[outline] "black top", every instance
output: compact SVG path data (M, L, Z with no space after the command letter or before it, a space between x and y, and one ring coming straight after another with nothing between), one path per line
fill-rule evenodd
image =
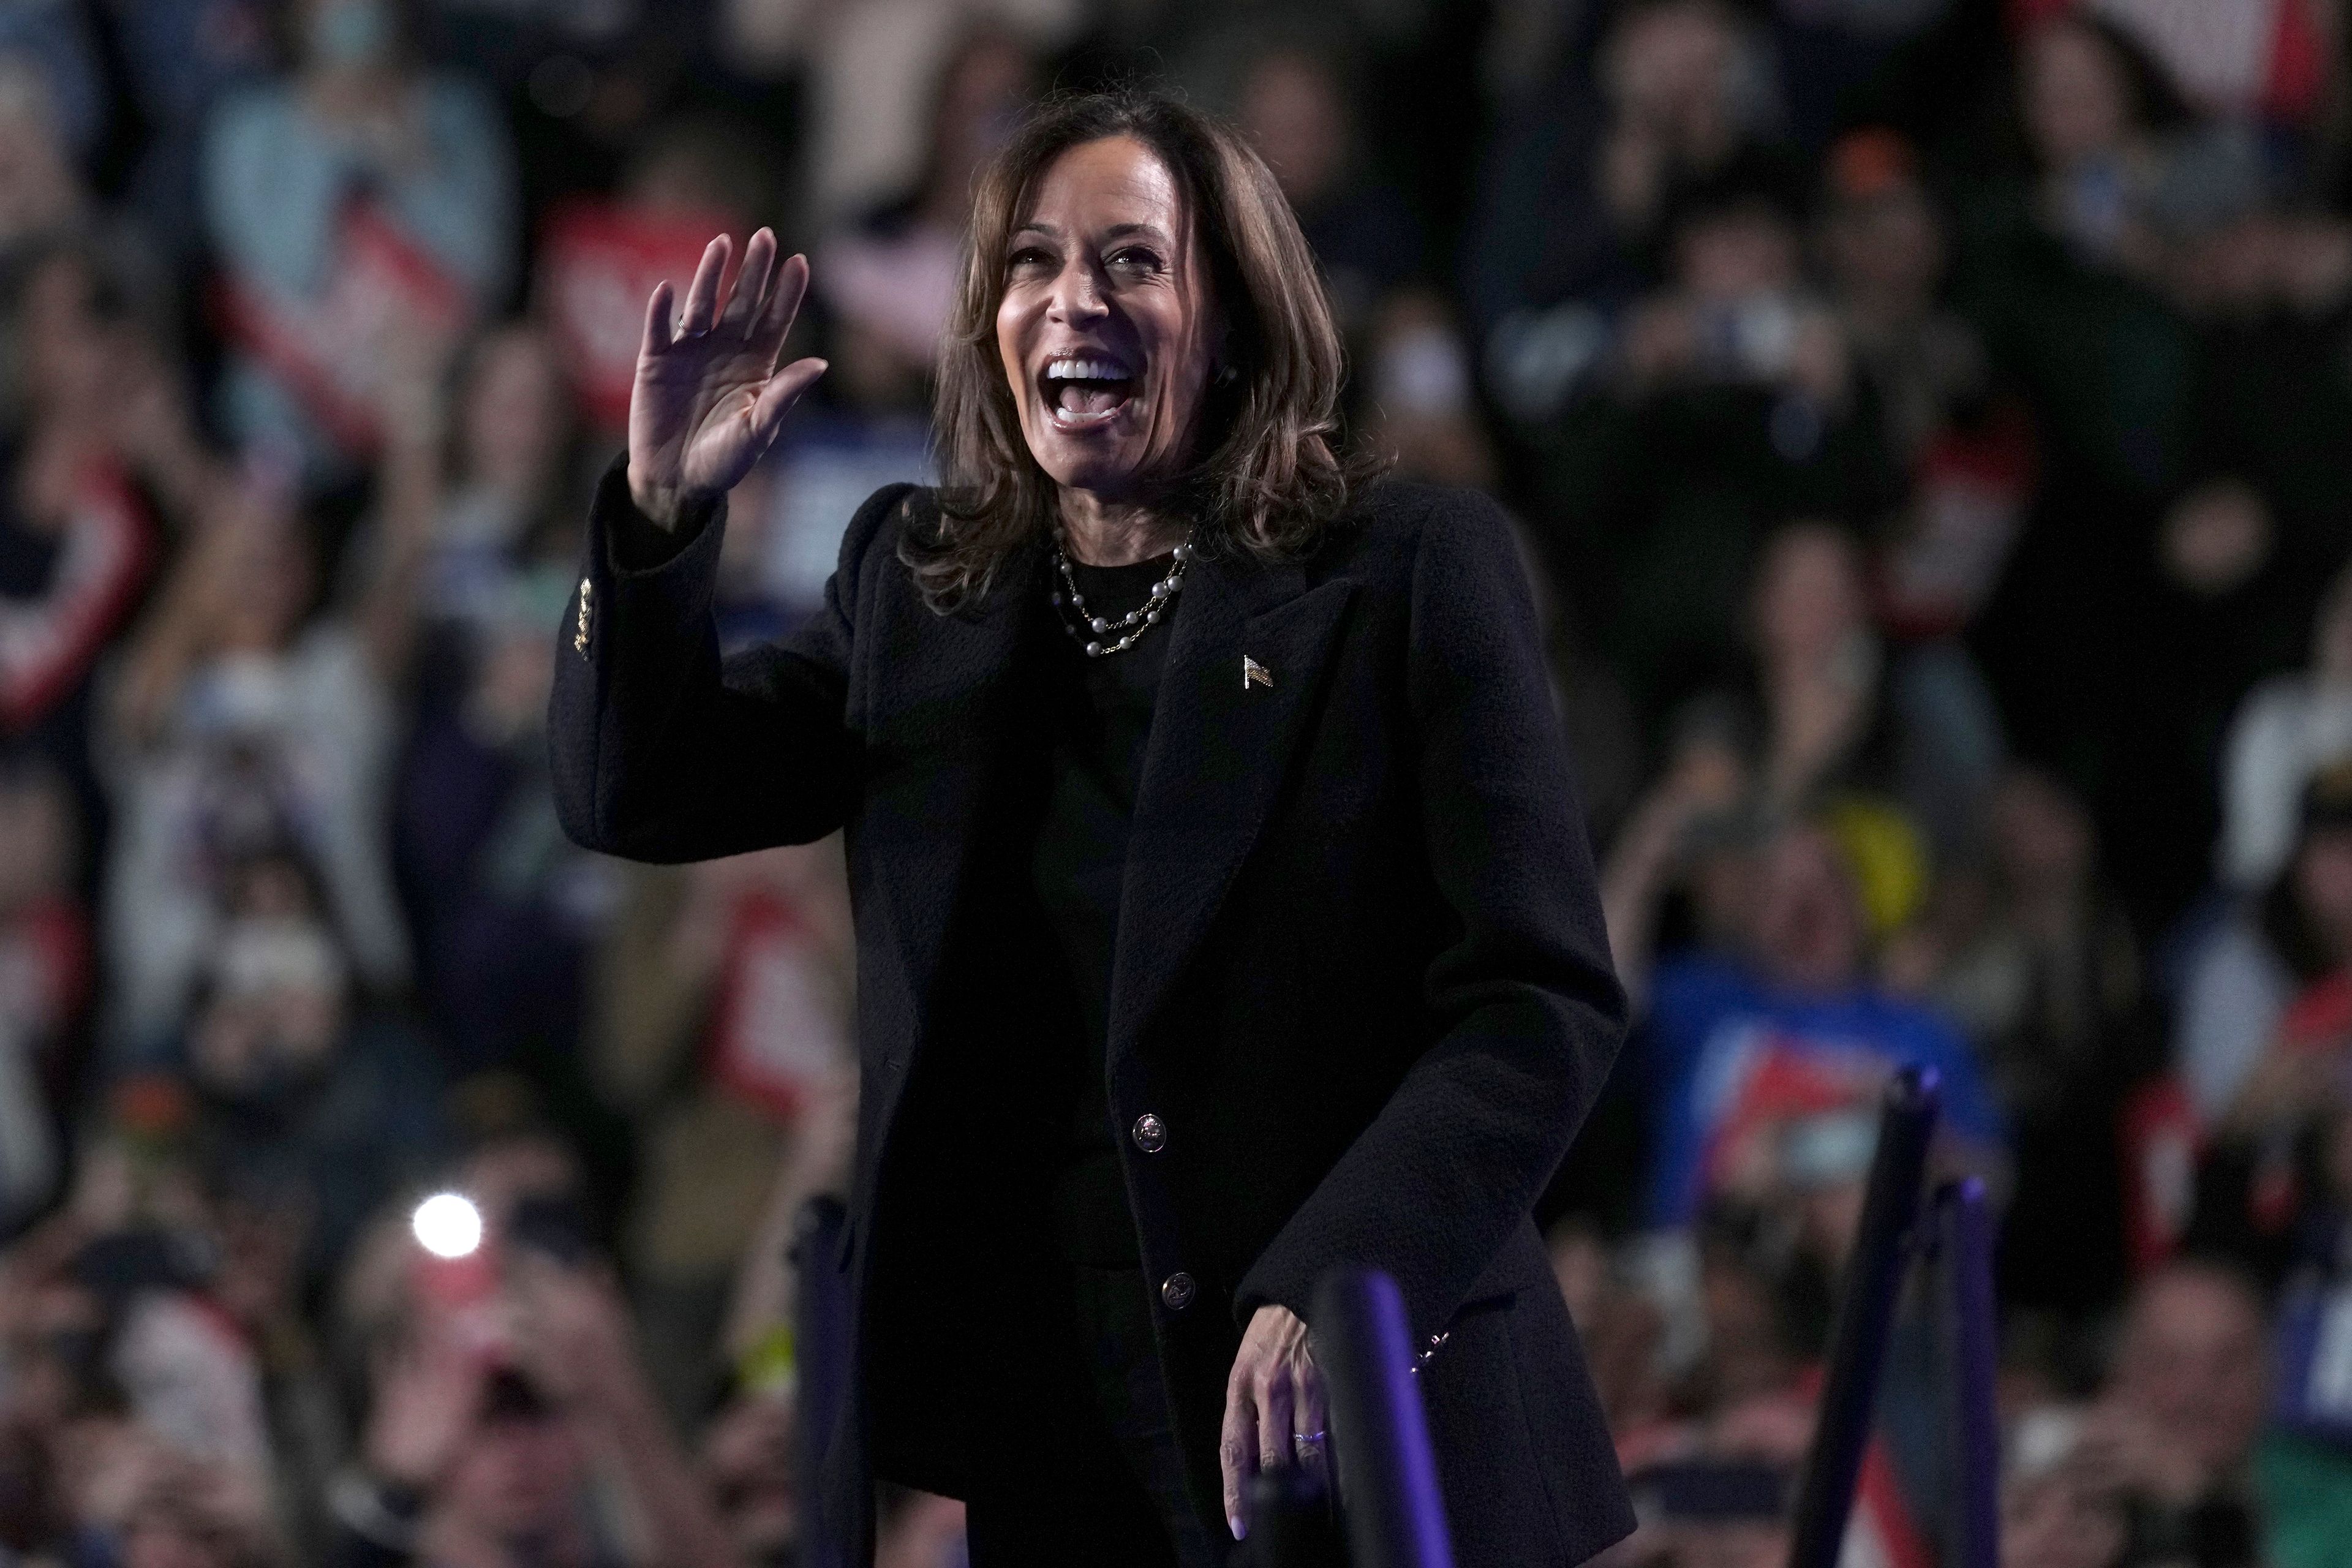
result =
M1055 1240L1067 1261L1096 1267L1138 1267L1139 1262L1110 1115L1106 1082L1109 992L1128 837L1173 614L1170 614L1121 653L1089 658L1079 643L1058 626L1047 634L1045 728L1048 744L1045 805L1031 861L1032 881L1064 965L1078 1023L1076 1037L1057 1066L1072 1106L1069 1142L1049 1180ZM1143 605L1173 559L1166 556L1114 568L1072 563L1073 575L1090 612L1113 621Z

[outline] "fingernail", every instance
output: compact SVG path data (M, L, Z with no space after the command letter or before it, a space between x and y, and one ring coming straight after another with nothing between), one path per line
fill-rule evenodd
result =
M1234 1537L1237 1542L1244 1539L1246 1535L1246 1527L1239 1516L1229 1516L1229 1527Z

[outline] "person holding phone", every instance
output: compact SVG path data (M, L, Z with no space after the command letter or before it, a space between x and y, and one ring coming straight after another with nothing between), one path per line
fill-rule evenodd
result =
M1327 1465L1326 1404L1307 1316L1316 1283L1334 1265L1374 1265L1402 1287L1459 1562L1520 1568L1581 1562L1633 1527L1607 1431L1529 1210L1601 1089L1624 1023L1532 603L1507 521L1483 496L1383 479L1338 441L1340 348L1313 258L1266 168L1233 131L1166 97L1134 91L1052 100L1015 132L978 181L936 402L939 487L887 486L849 521L822 611L787 642L720 658L710 611L725 500L825 365L778 360L809 273L769 232L713 241L682 298L666 282L648 299L625 456L599 488L551 700L556 797L566 830L590 848L651 861L696 860L845 831L858 937L859 1130L841 1257L856 1304L856 1368L819 1513L859 1563L870 1556L875 1477L966 1499L973 1563L1226 1563L1247 1530L1248 1480L1261 1468Z

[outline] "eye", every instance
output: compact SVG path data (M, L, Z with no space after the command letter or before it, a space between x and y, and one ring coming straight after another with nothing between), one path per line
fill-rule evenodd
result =
M1157 272L1163 268L1164 264L1159 254L1148 246L1127 246L1112 253L1109 263L1124 270L1138 272Z
M1007 269L1013 272L1034 271L1043 268L1049 268L1055 264L1053 255L1042 247L1032 245L1017 248L1007 259Z

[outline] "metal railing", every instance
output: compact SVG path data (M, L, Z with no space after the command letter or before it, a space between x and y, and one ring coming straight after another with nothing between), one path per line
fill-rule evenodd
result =
M852 1328L849 1281L835 1264L847 1219L845 1205L832 1195L811 1198L798 1215L789 1257L794 1268L795 1482L802 1503L800 1560L804 1568L846 1568L842 1523L824 1516L819 1472L847 1396L851 1367Z
M1836 1568L1871 1429L1876 1394L1898 1296L1911 1252L1927 1153L1939 1104L1940 1085L1935 1069L1912 1066L1898 1072L1886 1089L1860 1226L1849 1257L1815 1432L1797 1503L1790 1558L1790 1568Z
M1950 1516L1951 1542L1945 1559L1954 1568L2000 1568L1999 1477L2000 1458L1997 1405L1998 1349L1994 1272L1994 1222L1983 1181L1971 1177L1939 1187L1936 1201L1937 1260L1940 1265L1945 1364L1950 1380L1950 1442L1960 1489Z
M1317 1284L1314 1327L1316 1355L1325 1378L1330 1411L1330 1437L1351 1568L1453 1568L1451 1542L1416 1378L1411 1338L1402 1296L1391 1277L1374 1269L1347 1268L1330 1271Z

